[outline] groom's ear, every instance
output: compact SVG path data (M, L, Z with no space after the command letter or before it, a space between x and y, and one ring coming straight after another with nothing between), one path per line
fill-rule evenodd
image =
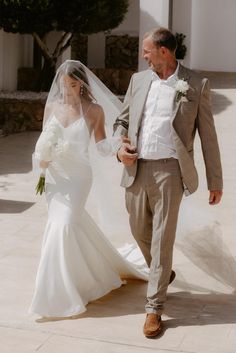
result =
M175 57L175 52L170 50L170 49L167 48L162 46L163 47L160 47L159 53L161 54L163 58L167 58L166 59L171 57L172 58L174 54Z
M163 46L162 45L159 49L161 50L159 52L164 56L166 56L170 54L170 50L167 48Z

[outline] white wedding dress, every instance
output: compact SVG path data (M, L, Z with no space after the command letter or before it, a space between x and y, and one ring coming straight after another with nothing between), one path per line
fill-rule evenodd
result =
M114 289L122 285L122 276L139 278L144 280L148 280L148 269L139 249L134 246L126 247L121 255L112 245L99 228L85 209L85 205L93 182L92 169L89 160L89 147L91 136L83 116L76 120L67 127L63 126L54 115L49 124L55 128L66 148L66 153L60 153L55 156L47 169L46 180L46 197L48 205L48 218L44 235L40 261L37 273L35 291L30 309L30 313L36 313L44 317L66 317L83 313L86 309L86 304L104 295Z

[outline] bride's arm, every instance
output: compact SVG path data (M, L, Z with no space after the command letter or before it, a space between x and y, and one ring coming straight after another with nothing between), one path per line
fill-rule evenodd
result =
M94 135L96 143L97 143L102 140L106 139L105 126L105 121L104 112L101 106L97 105L96 106L95 108L96 112L96 116L94 116L93 121L93 127Z
M105 156L113 155L116 153L118 144L121 145L121 138L119 137L112 137L108 138L106 137L105 126L105 119L104 112L101 106L97 105L93 111L93 114L96 110L96 115L94 116L93 123L93 128L96 145L97 151L98 151L100 155Z

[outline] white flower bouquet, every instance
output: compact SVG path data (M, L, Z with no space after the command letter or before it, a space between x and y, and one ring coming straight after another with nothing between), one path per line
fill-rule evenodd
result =
M45 182L46 166L56 157L64 156L68 154L69 148L69 144L67 141L63 141L62 138L60 129L58 125L52 122L51 121L41 134L36 144L35 151L35 159L40 161L41 167L41 171L38 182L36 186L36 193L41 195L45 190ZM43 168L42 166L43 163Z
M38 160L48 162L52 160L55 147L57 144L60 137L60 131L59 127L55 124L51 123L49 123L47 127L42 132L36 144L35 151L35 156Z

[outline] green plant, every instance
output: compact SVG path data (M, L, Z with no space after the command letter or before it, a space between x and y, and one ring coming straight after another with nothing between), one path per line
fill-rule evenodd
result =
M176 58L181 60L184 59L185 55L186 55L187 49L186 45L184 44L183 43L186 37L187 36L182 33L176 33L175 35L177 43L176 56Z

